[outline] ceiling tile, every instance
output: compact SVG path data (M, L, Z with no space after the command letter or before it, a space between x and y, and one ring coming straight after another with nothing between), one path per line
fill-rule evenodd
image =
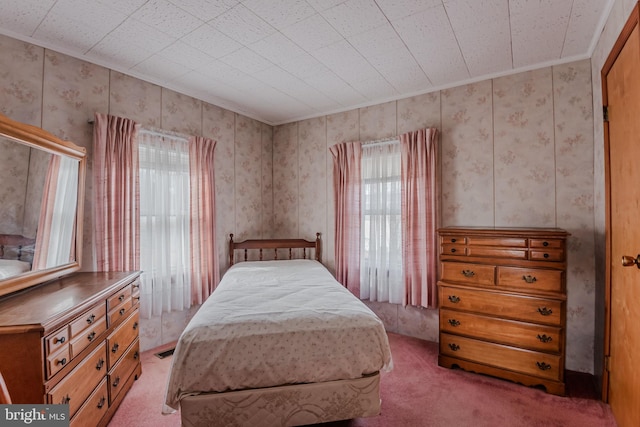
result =
M443 0L376 0L376 2L387 18L391 21L403 18L441 4Z
M204 21L201 20L166 0L150 0L131 15L135 19L155 29L177 38L184 36L202 25Z
M209 24L204 24L189 34L181 38L181 41L191 46L214 58L219 58L224 56L241 48L243 45L237 41L219 31Z
M349 0L336 6L321 12L322 16L341 34L346 37L361 33L376 27L383 25L388 22L386 18L375 2L364 0Z
M280 30L298 22L317 13L305 0L271 0L267 1L261 0L246 0L242 4L245 6L263 19L275 28Z
M31 36L47 13L54 4L56 0L3 0L0 4L0 27L13 32L27 36Z
M298 45L309 52L337 42L343 39L343 36L338 33L321 15L316 14L282 30L282 33L292 40Z
M174 5L186 11L192 15L201 19L201 20L208 21L219 16L240 3L240 0L218 0L214 1L208 0L168 0ZM125 2L130 0L120 0Z
M597 27L602 15L602 0L574 0L568 27L562 52L562 57L584 56L594 41L595 35L592 29Z
M214 61L214 58L209 56L180 40L178 40L161 50L158 54L163 57L182 64L191 70L205 67Z
M264 20L259 17L243 5L239 4L216 18L209 22L213 27L235 40L244 45L248 45L256 42L274 33L276 30Z
M305 54L305 51L282 34L278 32L271 35L249 46L254 51L267 58L275 64L279 64Z
M166 81L170 81L189 72L189 68L182 64L156 54L135 65L132 70L138 73L145 75L154 80Z
M271 67L275 64L247 47L244 47L219 59L221 61L248 74L253 74Z
M445 9L471 76L481 76L512 68L512 61L508 3L504 0L485 0L481 2L474 0L446 0L444 3Z

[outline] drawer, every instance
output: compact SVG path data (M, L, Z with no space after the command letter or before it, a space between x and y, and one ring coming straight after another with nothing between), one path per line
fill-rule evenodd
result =
M107 312L112 310L124 302L128 299L130 299L132 290L131 285L127 285L111 296L107 300Z
M73 417L76 412L81 406L104 377L107 371L105 362L106 354L105 346L103 343L77 366L59 383L49 392L47 398L49 403L58 404L69 403L69 416Z
M527 260L527 248L517 249L498 247L476 246L467 246L467 255L474 257L487 257L507 259L512 259Z
M543 249L532 249L530 252L530 259L538 261L554 261L556 262L560 261L564 261L565 256L564 255L564 251L561 249L551 249L547 250Z
M564 240L560 239L530 239L530 248L539 248L560 249L564 249Z
M442 234L440 237L440 243L441 245L450 244L454 244L465 245L467 241L465 236L455 235Z
M76 413L70 422L70 427L76 427L97 426L104 415L107 411L109 406L108 401L108 392L107 379L105 377L80 409Z
M486 342L469 338L442 333L440 337L440 353L445 355L500 368L518 372L546 379L562 381L564 367L562 363L562 357L557 355L521 349L504 345Z
M449 287L440 285L439 292L440 307L473 312L481 314L550 325L561 326L564 319L564 301L546 298L470 289Z
M46 360L47 378L51 378L52 377L69 363L71 359L68 345L66 345L56 353L49 355Z
M564 290L563 271L556 270L533 269L509 267L498 267L497 280L497 286L512 288L519 291L534 292L548 292L563 293Z
M70 345L71 349L70 352L72 357L75 357L90 344L96 340L100 337L102 333L106 331L106 319L103 314L98 321L94 322L90 328L86 329L80 333L72 340Z
M99 321L101 319L105 319L106 310L103 303L91 309L81 315L78 319L74 320L70 325L70 338L72 339L79 335L83 331Z
M110 372L108 377L109 397L110 404L113 403L116 398L121 391L124 385L139 363L140 358L139 345L139 340L135 340L133 344L129 347L124 355Z
M139 312L135 311L127 320L117 327L115 331L110 334L107 339L108 359L108 369L111 370L118 360L127 350L130 345L138 336Z
M49 335L45 338L46 346L46 350L47 354L52 354L56 352L64 346L67 346L69 341L69 332L66 326L60 329L53 333Z
M441 255L459 256L463 257L467 255L466 248L464 245L452 244L442 244L441 247Z
M495 273L495 267L491 265L484 265L467 263L451 262L441 262L441 277L443 281L448 281L464 283L487 286L493 286L495 283L494 279Z
M511 237L493 237L471 236L467 238L467 244L470 246L482 246L499 247L522 248L527 248L527 239L518 237L515 238Z
M108 314L109 326L115 325L122 319L127 316L129 311L133 305L131 298L127 298L124 302L117 306L112 310Z
M563 336L562 329L558 327L528 323L444 309L440 309L440 331L490 341L541 351L560 353Z

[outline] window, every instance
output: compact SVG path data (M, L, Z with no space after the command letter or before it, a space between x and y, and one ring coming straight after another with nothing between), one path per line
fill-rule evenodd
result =
M400 147L397 140L382 143L362 145L362 184L361 213L361 253L360 271L361 277L360 298L402 304L403 296L402 249L401 195L401 166Z
M184 139L141 131L139 139L140 223L140 267L143 272L141 277L144 287L149 290L153 300L148 309L154 315L173 310L181 310L190 306L190 246L189 157L188 144Z

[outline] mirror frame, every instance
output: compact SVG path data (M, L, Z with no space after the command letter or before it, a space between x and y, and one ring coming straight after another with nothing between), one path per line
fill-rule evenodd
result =
M55 267L32 271L0 280L0 297L71 273L79 270L81 266L82 248L82 237L84 213L84 189L86 169L86 149L71 142L63 140L38 127L15 121L5 116L0 113L0 135L24 145L39 149L53 154L67 156L79 161L78 186L75 237L75 261Z

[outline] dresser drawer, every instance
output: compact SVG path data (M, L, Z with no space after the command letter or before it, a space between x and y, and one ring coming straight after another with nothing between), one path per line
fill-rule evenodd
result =
M102 418L108 410L108 393L107 378L105 377L91 395L77 412L70 422L70 427L76 427L97 426Z
M140 358L139 345L139 340L136 339L133 343L127 350L123 357L119 360L115 366L110 372L108 377L109 397L110 404L116 399L117 395L121 392L122 388L139 363Z
M129 311L133 305L131 298L127 298L124 302L117 306L108 313L109 325L110 326L116 325L120 320L127 316Z
M442 308L440 312L440 331L490 341L541 351L559 353L561 349L562 337L562 329L558 327L521 322L451 310Z
M528 251L526 248L518 249L498 247L474 246L467 246L467 255L471 257L499 258L504 259L509 259L526 260Z
M564 291L563 280L564 272L559 270L529 269L525 268L507 267L498 266L497 272L497 286L511 288L519 291L530 292L548 292L561 293Z
M127 350L130 345L138 336L139 312L136 310L128 319L115 329L116 330L107 337L108 363L108 369L111 370L118 360Z
M59 383L49 392L47 398L49 403L58 404L69 403L69 416L73 417L76 412L82 405L86 399L105 376L107 370L105 362L106 354L105 345L103 343L77 366Z
M130 299L132 290L131 285L127 285L107 299L107 311L111 311L118 306L128 299Z
M441 255L459 256L464 257L467 255L466 248L464 245L454 244L442 244L441 247Z
M495 267L490 265L486 265L454 262L441 262L441 277L443 281L448 281L485 286L494 286Z
M106 310L103 301L100 305L93 308L84 313L77 319L73 321L70 325L70 338L72 339L78 336L81 332L90 327L101 320L105 318Z
M467 244L470 246L506 247L515 248L527 248L527 239L522 237L494 237L472 236L468 236L467 239Z
M563 249L565 244L563 239L530 239L530 247L533 248Z
M72 340L70 345L71 349L70 352L72 357L76 357L90 344L99 338L104 331L106 331L106 319L103 315L99 320L93 323L92 326L76 334L77 336Z
M552 299L522 295L493 292L445 286L440 285L439 292L440 307L466 311L530 322L561 326L563 321L564 301Z
M509 370L550 380L561 381L563 376L562 356L558 355L532 351L503 345L486 342L469 338L442 333L440 337L440 350L441 354Z
M537 250L539 249L532 249L530 252L530 259L537 261L552 261L559 262L564 261L565 257L563 249L551 249L547 250L543 249Z
M60 350L63 346L67 346L69 341L69 331L66 326L45 337L45 341L46 349L47 354L52 354Z
M56 353L47 356L46 361L47 379L52 377L69 363L71 359L68 345L66 345Z

